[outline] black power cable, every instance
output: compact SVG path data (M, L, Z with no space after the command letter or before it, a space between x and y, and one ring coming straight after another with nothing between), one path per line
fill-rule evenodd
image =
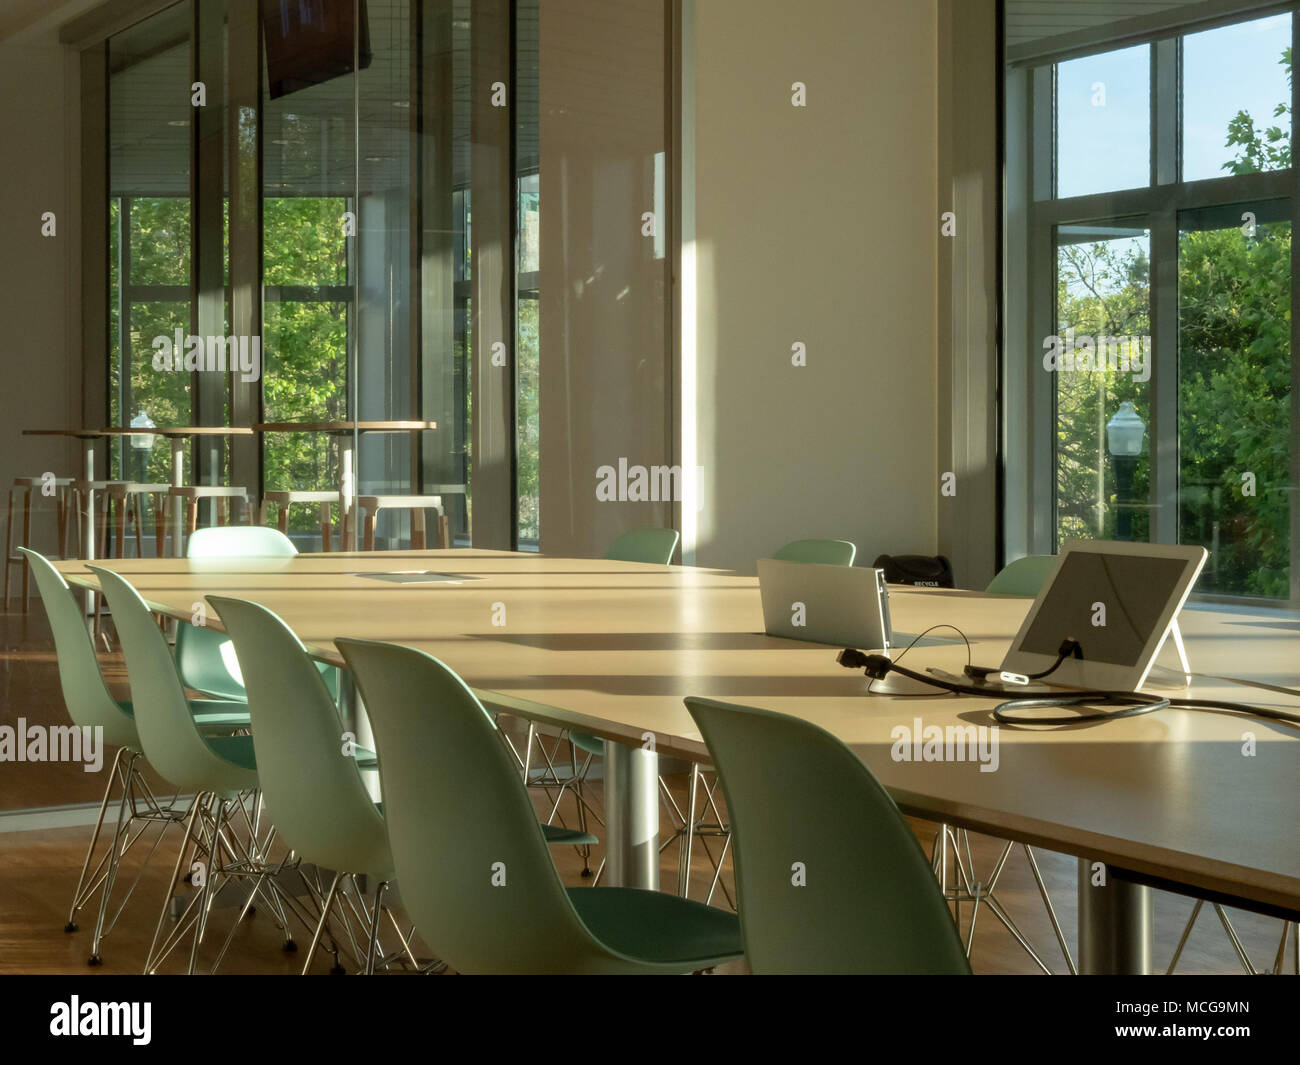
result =
M1060 695L1036 696L1009 700L998 705L992 711L994 718L1003 724L1026 725L1062 725L1134 717L1168 708L1227 711L1300 726L1300 713L1225 701L1158 697L1137 692L1115 691L1071 691ZM892 671L950 693L983 697L1007 693L1005 689L956 683L908 669L881 654L869 654L847 647L837 655L837 662L846 668L863 669L866 676L878 681ZM1092 707L1091 711L1050 717L1019 712L1067 706ZM1047 675L1059 665L1070 652L1063 652ZM1116 709L1104 710L1099 706L1108 706Z

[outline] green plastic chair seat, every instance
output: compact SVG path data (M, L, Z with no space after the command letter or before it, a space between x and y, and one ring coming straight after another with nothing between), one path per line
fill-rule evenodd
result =
M571 902L589 931L606 946L625 955L656 964L702 969L735 959L741 952L741 933L739 919L735 914L671 894L634 888L605 887L601 888L568 888Z
M849 541L839 540L804 539L790 542L785 545L771 557L778 560L830 565L851 566L856 556L856 545Z
M250 718L244 701L206 700L192 700L187 703L196 723L202 728L216 728L237 729L250 727ZM130 717L134 717L134 709L130 700L116 702L123 713Z
M133 717L145 755L158 773L181 789L228 795L258 787L258 775L252 762L250 737L213 737L200 728L191 711L172 653L150 610L135 588L121 575L97 565L92 565L117 627L131 688ZM231 705L225 701L214 711L220 714L232 713Z
M1057 555L1028 555L1012 561L997 574L985 589L986 593L1007 595L1032 598L1036 596L1057 562Z
M543 837L548 844L581 846L599 844L599 839L595 835L575 829L571 829L547 824L540 824Z
M229 637L217 630L186 625L177 630L176 658L181 676L187 687L218 699L245 700L246 692L240 678L232 674L225 662L223 647L230 643ZM198 530L190 537L186 557L193 559L251 558L292 558L298 553L291 541L276 529L253 526L225 526ZM338 670L324 663L316 663L333 698L338 698Z
M738 919L724 912L700 914L701 905L658 893L602 888L566 889L550 857L527 790L489 714L464 682L442 663L419 650L370 641L339 638L335 641L353 672L373 725L385 798L385 816L405 908L430 950L462 973L686 973L741 956Z
M254 772L257 768L252 735L205 737L207 744L221 757L233 764Z
M18 547L18 552L27 559L49 621L55 644L61 689L68 714L74 726L102 728L103 743L137 752L142 749L134 716L129 707L112 697L104 680L83 612L83 607L64 579L45 557L24 547Z
M251 726L246 704L242 701L212 700L191 700L188 704L196 724L203 729L245 729Z
M597 756L603 756L605 752L605 742L602 738L579 732L569 732L569 739L577 748Z
M770 711L688 696L685 702L711 753L721 781L733 834L735 876L746 955L754 973L854 973L970 974L960 936L928 860L895 803L859 757L832 734L805 720Z
M622 534L610 545L604 557L609 560L613 560L665 565L669 564L680 538L677 530L660 528L633 529Z

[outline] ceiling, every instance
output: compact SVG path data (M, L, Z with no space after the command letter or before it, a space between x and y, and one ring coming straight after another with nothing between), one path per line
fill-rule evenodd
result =
M1007 48L1048 37L1096 27L1131 18L1158 13L1173 8L1195 6L1187 0L1005 0L1005 24Z

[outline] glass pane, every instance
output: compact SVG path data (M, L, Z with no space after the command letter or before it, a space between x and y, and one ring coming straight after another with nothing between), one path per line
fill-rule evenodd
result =
M158 372L153 367L155 337L174 337L176 330L187 335L190 324L189 301L132 301L127 308L130 325L126 350L129 373L126 390L131 399L126 421L142 410L148 413L156 426L187 425L190 419L190 374L185 372ZM122 472L129 479L166 483L171 482L170 450L165 438L155 437L153 449L143 454L123 443L126 465ZM185 449L185 483L191 483L191 450Z
M1057 141L1055 150L1057 195L1062 198L1150 185L1150 46L1142 45L1059 63L1056 68Z
M130 228L129 241L130 253L129 274L132 285L173 285L188 286L190 281L190 206L188 198L169 197L165 198L133 198L130 205Z
M1282 598L1289 596L1290 523L1291 225L1287 220L1180 233L1179 250L1179 540L1206 546L1211 555L1198 583L1198 591Z
M1117 435L1107 425L1131 403L1133 414L1149 425L1151 360L1149 230L1122 226L1083 226L1057 229L1057 333L1044 341L1043 368L1054 375L1056 404L1055 521L1057 545L1072 537L1146 541L1150 539L1149 441L1144 438L1137 455L1114 454L1123 450Z
M334 5L263 4L262 30L266 76L263 88L263 407L266 420L291 422L342 419L351 415L348 401L350 328L354 325L350 234L356 232L356 167L354 105L354 39L351 3ZM338 440L322 433L267 433L263 438L263 477L267 490L326 491L339 487ZM290 507L289 530L309 537L320 528L316 505Z
M516 59L517 225L518 229L516 262L518 299L516 329L516 424L515 429L517 520L518 545L523 549L538 549L540 542L539 468L540 464L539 343L540 194L539 157L539 23L538 0L518 0L516 11Z
M186 424L192 420L190 373L154 368L155 338L173 342L178 328L183 336L190 333L191 215L190 207L191 41L192 5L186 0L110 37L107 44L108 84L109 314L110 412L114 425L125 425L142 411L158 426ZM151 453L131 449L126 440L114 440L107 466L111 475L170 482L170 452L164 439L156 436Z
M1183 179L1198 180L1233 174L1284 169L1290 166L1291 113L1291 14L1287 14L1187 35L1183 40L1182 113Z

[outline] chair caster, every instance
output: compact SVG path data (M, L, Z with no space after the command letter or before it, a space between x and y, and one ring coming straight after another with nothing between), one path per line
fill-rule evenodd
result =
M87 964L91 967L97 967L103 964L102 956L98 954L94 954L89 957Z
M345 967L337 963L328 971L330 975L338 976L345 975L347 971Z
M64 928L65 933L74 933L79 931L79 925L74 921L69 921Z
M584 868L581 872L581 877L585 879L591 878L594 876L594 872L589 868Z
M296 953L298 949L296 942L292 939L286 939L282 945L282 951L286 953Z

